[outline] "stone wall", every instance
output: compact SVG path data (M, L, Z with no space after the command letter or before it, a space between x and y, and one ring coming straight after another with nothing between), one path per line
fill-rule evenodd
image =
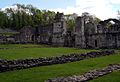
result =
M43 25L37 26L38 30L37 38L37 42L43 44L51 44L52 42L53 28L53 24L49 24L47 25Z
M54 21L52 24L44 25L40 25L35 27L27 26L22 28L19 32L20 33L16 33L16 31L12 31L7 29L6 30L0 29L0 44L1 43L13 42L14 43L34 43L49 44L53 46L61 46L70 47L87 48L120 48L120 21L116 19L110 19L102 21L98 23L96 23L96 22L92 16L88 15L87 14L76 18L76 22L74 32L68 33L67 28L66 22L64 17L63 13L57 13L55 17ZM1 33L5 32L9 32L8 31L15 33L15 35L13 36L8 37L1 35ZM116 24L111 24L110 21L116 22L114 23Z
M75 76L63 77L57 78L49 79L46 81L44 82L86 82L90 80L92 80L99 77L103 76L110 73L114 71L120 70L120 64L112 64L102 69L97 70L93 70L86 73L82 75L78 76L74 75Z
M75 34L76 35L75 38L75 47L86 48L85 39L85 33L84 29L85 31L84 24L84 18L82 17L78 17L76 20Z
M21 59L17 60L2 60L1 58L0 63L0 72L10 71L13 70L29 68L34 67L43 66L57 64L61 64L65 63L78 61L90 58L94 58L104 56L113 55L115 52L112 50L108 50L104 51L101 51L91 52L84 54L74 54L64 55L57 57L51 57L43 58L29 59L19 60Z
M35 28L34 28L30 26L26 26L24 27L20 30L20 34L16 36L18 37L18 42L23 43L34 43L35 39Z
M74 47L75 45L75 34L73 32L69 31L67 31L65 36L65 40L64 45L66 47Z
M66 25L66 21L65 21L63 13L57 13L55 20L55 22L53 24L53 30L52 41L52 45L55 46L64 46L65 41L66 29L67 29Z
M98 24L95 22L91 16L80 16L82 17L78 17L76 20L75 35L76 35L75 38L75 46L81 48L119 48L120 46L120 36L119 38L120 32L120 21L116 19L110 19L102 21ZM116 24L111 24L110 21L114 21L115 23Z

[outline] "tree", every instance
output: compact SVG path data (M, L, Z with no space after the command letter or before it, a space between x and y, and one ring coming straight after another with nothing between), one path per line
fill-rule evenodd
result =
M0 23L0 27L2 28L6 28L7 21L7 17L5 13L1 11L0 12L0 20L1 18Z
M97 24L102 20L98 18L99 17L94 16L93 18L96 24Z
M65 15L66 23L67 21L67 27L69 28L66 28L70 31L73 31L75 27L75 21L78 15L75 13L71 14Z
M50 24L54 22L54 20L56 13L52 11L42 10L36 9L38 8L31 6L33 5L27 5L16 4L12 5L18 8L6 8L4 11L0 11L0 20L1 18L0 23L0 27L5 28L9 28L13 29L18 30L25 26L33 26L33 27L37 25L41 25L39 24L43 25Z
M73 31L75 26L75 20L69 19L71 20L67 20L67 24L68 28L66 28L70 31Z

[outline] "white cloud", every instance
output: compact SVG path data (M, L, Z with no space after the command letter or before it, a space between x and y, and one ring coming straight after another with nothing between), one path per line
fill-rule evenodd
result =
M10 8L16 10L18 9L16 5L12 6L7 6L1 9L3 11L8 8L9 10Z
M59 8L57 9L49 9L55 11L64 12L66 14L76 13L80 15L81 15L81 13L85 12L89 12L90 14L94 14L95 15L99 18L105 20L103 19L111 18L115 18L117 15L117 10L116 13L113 9L114 5L113 7L113 4L120 4L120 0L76 0L76 6L71 6L67 7L64 9Z
M120 4L120 0L111 0L109 1L113 4Z

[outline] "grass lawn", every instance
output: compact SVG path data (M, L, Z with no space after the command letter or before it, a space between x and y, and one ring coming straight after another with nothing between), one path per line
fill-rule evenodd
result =
M46 57L53 56L57 56L66 54L75 53L84 53L92 51L96 51L94 50L88 50L82 49L68 48L61 48L63 47L55 48L47 47L43 47L40 45L30 45L32 44L27 45L23 45L17 44L18 45L14 44L16 45L0 45L0 48L9 48L7 49L1 49L0 52L0 58L5 59L20 59L31 58Z
M0 48L4 48L13 49L17 48L15 49L20 48L25 48L38 47L48 47L48 45L42 45L30 44L0 44Z
M53 78L57 77L66 76L79 75L90 70L97 69L99 69L108 65L108 64L119 63L120 63L120 52L118 52L117 55L106 56L104 57L90 59L77 62L68 63L64 64L60 64L48 66L38 67L32 68L21 70L12 71L1 73L0 74L0 82L43 82L49 78ZM16 59L22 58L39 57L54 56L71 53L83 53L91 51L92 50L88 50L80 49L80 50L73 48L26 48L24 49L16 49L0 50L0 58L11 59L13 59L18 58ZM119 75L118 78L120 78L120 74L119 74L120 72L115 72L109 75L107 75L102 78L108 79L106 78L112 77L112 79L115 79L111 81L107 80L99 81L100 82L120 82L120 80L119 79L115 80L116 79L116 76L114 75ZM98 82L97 78L94 82Z

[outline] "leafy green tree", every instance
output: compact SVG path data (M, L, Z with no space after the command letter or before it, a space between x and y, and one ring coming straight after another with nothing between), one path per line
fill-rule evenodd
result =
M71 20L67 20L67 24L68 28L67 28L69 31L73 31L75 27L75 20L69 19Z
M17 9L15 8L16 9L12 8L7 8L3 11L0 11L0 20L1 18L0 23L0 27L5 28L10 28L18 30L25 26L31 26L35 27L34 26L42 24L42 25L49 24L53 22L54 22L55 12L51 11L44 10L40 10L35 7L31 6L33 5L27 5L15 4L12 6L17 6Z
M5 13L1 11L0 12L0 27L2 28L6 28L7 26L6 27L7 21L7 17Z

